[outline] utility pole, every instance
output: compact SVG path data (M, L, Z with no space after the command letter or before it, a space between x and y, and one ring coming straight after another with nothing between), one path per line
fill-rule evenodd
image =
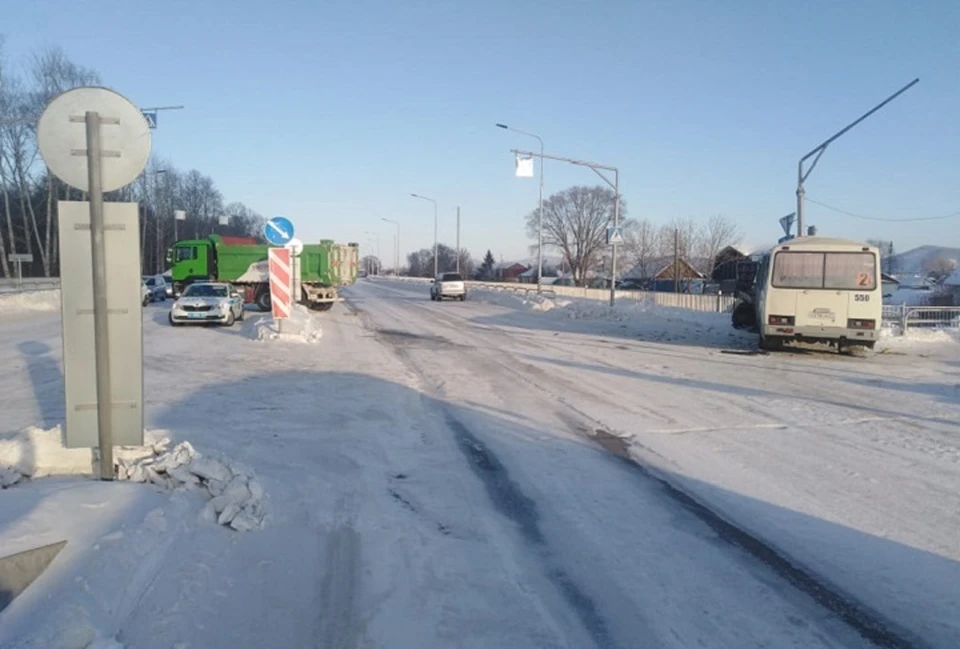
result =
M805 237L803 208L805 194L804 183L817 164L820 158L829 145L857 125L920 81L918 77L863 115L829 138L801 158L798 164L798 180L796 193L797 201L797 237ZM805 161L814 155L816 156L811 164L809 169L805 171L803 167Z
M415 198L428 201L434 204L434 253L433 255L434 259L434 278L439 274L438 257L438 208L436 200L432 198L413 193L409 194Z
M381 218L382 221L393 224L396 228L396 232L394 240L395 266L395 276L399 276L400 262L400 225L398 221L386 218Z
M458 204L457 209L457 219L456 242L456 272L459 274L461 271L461 265L460 258L461 260L460 237L460 230L461 222L460 207Z
M675 293L680 293L679 252L679 228L675 228L674 245L674 289Z

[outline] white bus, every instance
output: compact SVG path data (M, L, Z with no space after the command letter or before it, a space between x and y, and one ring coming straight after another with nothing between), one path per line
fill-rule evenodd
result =
M860 346L872 348L877 340L882 322L882 294L879 250L873 246L852 241L821 237L803 237L790 240L773 248L761 257L755 280L756 322L760 335L760 346L764 349L778 349L786 341L827 343L841 350L845 347Z

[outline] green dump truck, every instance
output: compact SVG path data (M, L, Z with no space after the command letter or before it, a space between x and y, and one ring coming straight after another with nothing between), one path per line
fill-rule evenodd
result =
M259 244L253 239L212 235L203 239L178 241L168 254L175 294L179 295L186 286L196 281L219 281L232 283L241 293L246 302L255 303L262 311L270 310L270 295L268 279L268 246ZM304 245L298 260L300 269L301 289L300 302L313 309L326 310L339 300L338 291L340 287L351 284L356 280L358 268L358 243L338 244L331 240L322 240L317 244Z

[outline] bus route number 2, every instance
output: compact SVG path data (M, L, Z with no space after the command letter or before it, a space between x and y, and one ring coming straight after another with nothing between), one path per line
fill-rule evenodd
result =
M859 302L869 302L870 300L870 295L868 294L855 294L854 297L854 301Z

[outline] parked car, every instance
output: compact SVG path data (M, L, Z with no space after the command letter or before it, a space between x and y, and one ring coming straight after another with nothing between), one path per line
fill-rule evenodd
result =
M618 282L617 289L620 290L624 290L639 291L646 290L646 283L640 279L632 278L626 278Z
M142 278L150 293L150 302L165 301L167 296L166 284L161 276L145 276Z
M141 281L141 303L144 308L151 302L151 292L143 279Z
M466 289L463 277L457 273L442 273L435 278L431 284L430 293L431 299L435 301L440 301L445 298L459 299L461 301L466 300Z
M175 294L173 281L172 276L168 274L165 274L160 276L163 280L165 285L166 293L166 298L172 298L177 297Z
M169 323L174 326L190 323L215 323L231 327L237 321L242 321L244 317L243 307L244 303L241 295L231 284L216 282L197 282L188 286L174 303L169 314Z

